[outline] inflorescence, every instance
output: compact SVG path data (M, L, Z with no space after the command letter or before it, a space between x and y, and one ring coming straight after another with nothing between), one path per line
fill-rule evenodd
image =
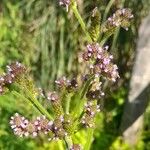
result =
M103 77L110 80L115 81L119 77L117 69L117 66L112 63L113 56L107 51L108 47L103 48L97 43L92 44L88 44L86 50L82 56L83 60L89 64L89 75L86 75L85 79L82 81L83 83L79 85L76 78L73 78L70 80L65 77L59 78L55 82L58 87L59 92L65 91L69 93L80 91L84 83L89 80L91 76L95 76L89 83L89 88L85 91L84 95L87 100L83 108L83 112L76 118L70 114L65 112L62 103L61 94L57 95L59 94L55 91L51 92L43 92L40 88L40 93L47 101L51 103L52 108L55 115L55 120L48 120L45 116L39 117L34 121L30 121L24 117L16 113L11 119L10 123L13 130L15 134L21 137L26 137L30 136L34 137L39 135L42 133L48 135L48 139L51 140L63 139L65 136L73 134L77 130L74 126L74 124L81 127L86 128L95 128L95 118L97 113L100 112L100 106L97 102L104 96L104 92L102 90L102 82L99 81L100 77ZM23 74L26 69L22 64L17 62L7 66L7 74L2 79L1 85L12 84L19 75ZM79 123L74 123L76 119ZM9 75L11 78L5 77Z
M86 51L84 52L82 56L83 60L89 62L89 68L92 74L94 74L94 75L99 77L101 76L106 78L115 82L116 80L119 76L117 69L118 69L117 65L116 65L112 63L113 57L113 56L109 54L107 50L108 50L108 46L105 46L103 49L98 43L94 43L92 44L88 44L87 47Z
M57 117L53 120L49 120L44 116L37 117L35 120L31 121L20 115L21 114L16 113L15 115L11 117L10 123L11 127L13 130L15 135L16 135L20 137L34 137L39 136L42 134L43 134L47 135L48 139L48 141L55 140L63 139L63 138L71 133L68 127L72 122L70 118L66 116L63 116Z
M45 116L37 117L34 121L30 121L24 117L17 113L15 115L11 117L10 123L15 135L19 136L20 137L26 137L30 136L31 137L35 137L43 133L46 135L48 135L48 140L56 140L64 137L68 135L67 134L63 128L62 123L65 120L62 118L58 118L53 121L49 121Z
M109 17L105 23L105 24L102 29L104 33L105 32L106 32L120 26L124 28L126 30L128 30L129 25L130 27L130 22L133 17L132 11L128 8L122 8L124 9L120 9L115 12L111 17Z
M13 130L15 135L19 136L20 137L27 136L25 137L30 136L35 137L37 136L39 132L43 131L46 134L49 130L50 132L53 123L52 121L48 121L45 116L39 117L34 121L30 121L24 117L17 113L15 115L11 117L10 123L11 127Z
M4 93L5 91L6 86L10 85L11 84L22 74L26 72L26 68L20 63L18 62L14 62L7 66L7 72L0 76L0 94Z

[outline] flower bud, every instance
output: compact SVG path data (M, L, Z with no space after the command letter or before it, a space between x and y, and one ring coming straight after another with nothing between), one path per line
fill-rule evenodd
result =
M52 132L54 133L54 137L56 137L60 139L66 136L67 134L67 133L64 129L62 124L63 122L63 117L61 116L57 118L54 120L54 122L52 128Z
M92 12L91 21L91 25L89 30L91 37L93 41L97 41L98 38L100 34L100 22L101 16L97 8L98 7L94 8L94 10Z
M55 114L56 116L60 116L63 115L63 110L61 102L59 97L57 93L55 92L49 92L47 95L47 99L50 100Z
M65 114L64 117L63 127L69 135L73 134L74 132L75 127L75 123L74 123L70 114Z

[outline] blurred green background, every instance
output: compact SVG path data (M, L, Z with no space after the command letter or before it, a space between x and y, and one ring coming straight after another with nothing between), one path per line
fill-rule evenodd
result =
M0 73L2 73L6 65L12 61L17 60L23 63L30 68L32 75L37 86L46 89L54 89L54 80L63 75L72 76L81 72L82 67L78 63L77 54L84 49L85 43L84 33L82 31L78 23L71 12L69 14L58 5L58 1L54 0L1 0L0 3ZM117 30L113 36L109 39L108 43L110 46L110 51L114 56L115 60L119 67L120 79L116 86L106 87L107 91L104 102L103 111L99 117L97 128L95 132L95 138L91 150L130 150L129 146L123 142L118 132L118 129L120 125L124 104L128 94L128 90L132 67L134 62L136 43L138 36L138 31L141 21L148 13L150 4L150 0L115 0L108 13L109 17L117 8L124 7L128 7L133 10L134 18L131 28L127 32L123 29ZM42 137L39 139L21 139L13 135L9 125L9 118L16 111L28 117L34 117L34 110L32 106L27 106L24 101L20 99L15 99L12 95L8 94L0 97L0 150L38 150L59 149L56 142L49 143L47 140ZM96 6L103 16L109 0L79 0L79 9L83 17L88 24L89 20L89 17L93 8ZM141 137L139 137L139 141L134 150L150 150L150 106L146 109L144 125ZM82 137L81 134L77 136L78 141L85 141L84 132Z

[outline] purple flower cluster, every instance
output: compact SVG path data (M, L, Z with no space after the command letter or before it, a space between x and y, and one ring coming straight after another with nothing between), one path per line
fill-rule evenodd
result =
M94 74L99 77L101 76L111 80L115 82L116 80L119 76L118 72L117 68L118 69L117 65L116 65L112 63L113 57L113 56L109 54L107 50L108 50L108 46L104 47L105 48L99 47L101 46L97 43L92 43L94 44L88 44L87 47L86 51L83 53L82 57L84 61L86 61L90 62L89 67L92 74Z
M26 70L26 69L22 64L18 62L15 62L7 66L7 72L1 76L0 77L0 93L1 95L4 91L5 86L9 84L12 84L18 77L19 76L25 72Z
M39 117L34 121L30 121L24 117L20 115L17 112L15 115L11 117L10 123L11 127L13 130L15 135L19 136L20 137L24 137L22 136L29 137L27 136L36 137L40 131L44 132L46 134L49 130L50 132L53 123L52 121L48 121L45 116Z
M66 7L66 11L68 12L68 8L70 4L70 0L59 0L59 5L62 6Z
M95 114L96 116L97 112L100 112L100 105L97 105L95 101L89 101L91 102L87 102L85 105L83 118L82 116L81 121L81 122L85 127L89 127L90 128L94 127L95 124L94 123Z
M60 88L63 89L61 88L65 89L69 92L70 92L77 89L78 85L76 78L73 78L70 80L63 76L64 77L62 77L55 81L56 85Z
M65 131L63 127L63 123L64 121L63 116L60 117L55 119L54 121L49 121L45 116L37 117L37 119L33 121L29 121L29 120L22 116L17 113L15 115L11 117L10 123L11 127L13 130L15 135L19 136L20 137L35 137L39 135L41 134L39 133L43 133L49 136L48 138L49 142L51 140L55 140L65 138L63 137L67 136L67 132Z
M130 21L133 17L133 15L130 9L126 8L122 8L124 9L120 9L116 11L113 15L114 16L109 17L107 20L105 25L103 29L105 33L108 29L109 30L116 27L120 26L126 29L127 31L130 24Z

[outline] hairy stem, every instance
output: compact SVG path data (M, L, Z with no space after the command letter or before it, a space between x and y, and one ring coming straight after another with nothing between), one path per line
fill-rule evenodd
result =
M80 25L86 36L88 40L88 41L92 42L92 39L88 32L86 28L86 26L77 8L77 5L75 1L73 1L71 7L72 10Z
M34 98L29 99L25 97L16 91L12 91L12 94L23 99L24 100L33 104L33 106L39 110L41 114L45 115L47 118L51 120L52 119L54 119L52 117L48 112L38 101L39 100L33 99Z

